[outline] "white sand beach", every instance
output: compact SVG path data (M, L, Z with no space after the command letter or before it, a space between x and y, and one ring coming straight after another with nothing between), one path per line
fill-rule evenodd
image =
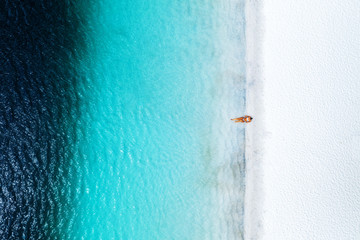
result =
M253 122L246 127L246 151L247 165L245 211L245 239L287 240L292 239L360 239L360 0L319 0L289 1L271 0L255 1L247 0L247 114L254 116Z

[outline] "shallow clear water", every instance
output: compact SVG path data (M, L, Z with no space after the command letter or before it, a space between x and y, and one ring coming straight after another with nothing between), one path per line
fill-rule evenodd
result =
M53 177L45 177L46 191L50 193L43 202L48 202L50 207L43 210L45 236L58 236L62 239L242 239L242 225L245 163L244 156L244 126L231 123L230 118L244 114L245 98L245 69L244 12L243 1L229 1L192 0L182 1L99 0L70 4L81 16L76 32L83 40L83 44L70 46L68 51L71 76L66 75L65 85L50 91L65 97L59 99L57 116L60 135L56 134L48 141L59 141L59 146L48 152L61 156L50 170Z
M241 114L244 105L241 87L243 79L221 67L221 57L224 53L220 43L224 20L219 4L208 1L160 1L156 2L130 1L103 1L96 3L89 22L89 36L88 55L78 67L84 71L84 77L80 84L83 95L83 113L77 130L79 151L73 162L82 173L74 184L79 194L73 228L75 235L84 238L125 239L218 239L240 231L242 226L222 226L228 224L241 224L236 221L232 223L223 218L230 218L229 213L241 216L241 207L237 205L235 209L224 209L223 198L233 198L222 194L234 191L221 189L230 187L222 180L225 168L232 168L239 184L242 167L230 166L228 152L239 153L240 157L232 156L241 161L241 132L233 143L235 150L227 146L222 147L219 142L233 137L226 134L239 134L216 124L228 124L231 113ZM222 119L219 112L236 107ZM239 193L236 200L241 202L241 193ZM234 99L237 90L240 96Z

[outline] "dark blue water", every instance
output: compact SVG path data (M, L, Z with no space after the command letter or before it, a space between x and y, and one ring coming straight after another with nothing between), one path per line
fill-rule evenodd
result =
M74 176L69 176L66 167L73 150L73 129L76 125L76 118L80 113L78 108L80 101L77 97L76 82L73 63L85 51L84 44L84 38L81 33L86 19L71 1L27 1L8 0L0 2L0 163L0 239L52 239L59 238L64 234L60 231L62 223L71 212L72 205L64 196L71 194L71 188L65 188Z

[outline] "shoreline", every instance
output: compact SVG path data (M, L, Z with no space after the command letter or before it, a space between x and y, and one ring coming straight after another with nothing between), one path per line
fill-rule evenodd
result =
M262 233L262 221L261 217L262 213L263 196L262 187L262 150L262 140L261 136L264 132L262 116L263 109L262 102L263 81L262 70L263 64L261 56L263 51L262 40L263 36L262 17L262 1L257 2L246 0L245 4L246 38L246 113L254 117L253 123L246 125L245 140L245 151L246 167L245 186L244 217L244 239L259 239Z

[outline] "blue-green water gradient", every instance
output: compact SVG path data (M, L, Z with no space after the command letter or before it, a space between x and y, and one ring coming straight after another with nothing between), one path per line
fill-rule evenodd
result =
M242 218L242 196L227 196L235 191L220 179L230 170L237 184L242 185L240 173L232 173L243 169L242 159L243 129L229 125L231 114L243 114L244 98L244 79L241 75L243 68L239 66L237 73L223 67L223 55L220 30L224 21L219 2L207 0L168 1L112 0L98 0L91 3L87 10L83 5L84 11L88 11L87 42L87 53L77 64L78 93L80 113L74 132L76 136L76 152L72 158L69 174L76 176L70 187L75 189L71 197L74 207L73 217L65 224L69 238L82 239L224 239L228 236L241 236L241 225L225 216L229 212ZM221 199L229 199L236 202L234 209L223 209L229 201ZM231 158L241 162L232 169ZM236 224L230 235L227 225ZM221 145L228 138L233 139L232 143ZM239 51L238 56L242 58L244 53ZM226 151L232 152L230 157Z

